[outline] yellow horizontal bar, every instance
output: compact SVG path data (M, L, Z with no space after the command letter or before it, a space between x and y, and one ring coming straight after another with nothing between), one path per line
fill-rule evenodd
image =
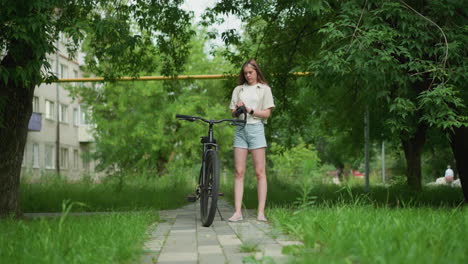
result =
M129 77L121 77L114 80L117 81L150 81L171 80L197 79L225 79L239 76L236 74L230 74L226 75L218 74L214 74L212 75L181 75L173 77L171 76L151 76ZM61 78L53 82L63 83L78 82L99 82L112 81L108 79L107 80L102 77L89 77L87 78ZM309 75L309 72L296 72L291 75L300 76Z

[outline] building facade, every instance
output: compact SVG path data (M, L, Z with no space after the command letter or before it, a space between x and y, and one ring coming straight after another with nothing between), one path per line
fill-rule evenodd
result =
M39 179L44 175L53 175L58 172L69 180L77 180L84 176L94 177L96 162L90 158L93 147L92 125L88 123L88 112L87 107L71 97L66 87L70 85L79 85L69 83L65 84L54 83L50 84L42 84L35 89L33 101L33 112L29 125L29 130L22 163L22 178ZM59 41L57 53L48 55L48 60L53 70L59 78L83 78L83 73L77 61L69 59L66 50L63 35ZM59 165L60 171L56 170Z

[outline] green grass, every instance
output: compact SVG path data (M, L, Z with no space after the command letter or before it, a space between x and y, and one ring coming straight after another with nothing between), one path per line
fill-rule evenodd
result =
M247 241L240 245L239 250L240 252L245 253L250 253L260 251L259 247L257 243L252 241Z
M349 205L343 204L331 206L318 206L299 211L290 209L278 208L270 210L268 214L275 227L304 242L304 246L291 246L284 249L285 253L294 254L296 257L293 263L468 263L468 251L465 245L468 234L468 212L466 208L445 209L437 208L401 208L397 209L385 208L375 208L369 205Z
M268 186L267 207L274 207L289 206L304 198L304 192L309 200L313 200L316 205L349 204L354 204L357 198L364 200L378 207L384 206L397 207L406 206L410 204L414 206L451 207L455 207L462 203L464 199L461 188L453 188L449 186L438 186L424 187L421 192L415 192L405 185L392 185L388 186L376 185L371 185L369 193L366 193L362 184L346 185L322 184L314 183L300 184L301 180L299 177L296 182L285 182L274 175L269 175L268 182ZM246 208L257 208L257 193L255 176L246 174L243 201ZM222 182L222 189L228 199L233 200L233 180Z
M285 247L285 253L294 254L294 263L466 263L468 254L464 244L467 236L468 220L466 208L459 208L464 196L460 189L446 186L425 188L420 192L414 192L403 185L385 186L371 185L370 193L365 193L363 185L347 185L341 186L310 183L301 185L301 177L295 182L285 182L275 175L269 176L269 184L267 206L267 215L276 228L304 242L304 246ZM0 220L1 235L0 240L0 260L7 262L37 263L106 263L134 261L141 252L146 230L149 224L156 221L155 216L148 213L126 213L104 215L67 217L37 220ZM74 207L72 211L140 211L178 208L186 203L185 196L194 190L198 168L192 169L180 168L180 171L158 178L150 178L139 176L126 177L123 185L119 185L117 179L110 178L97 185L85 180L71 184L56 178L49 179L40 183L22 184L20 204L23 212L67 212L72 207L62 208L63 200L83 203L87 206ZM247 208L257 208L256 182L254 175L246 175L244 203ZM232 181L229 177L222 184L221 191L232 199ZM244 252L253 252L256 245L243 245Z
M147 237L146 232L149 225L158 220L157 214L148 212L140 212L138 213L114 213L102 215L84 216L66 216L55 218L30 219L26 220L6 219L0 220L0 229L2 234L0 238L0 262L6 263L122 263L137 262L143 248L143 242Z
M150 224L159 221L155 211L165 209L174 209L186 204L185 196L195 190L195 184L193 180L198 173L189 168L179 168L161 177L147 177L147 175L125 175L124 181L120 182L118 177L107 177L100 183L94 183L87 179L71 183L55 175L47 175L38 182L34 183L28 183L27 178L23 179L20 188L20 203L21 211L27 213L52 212L62 212L61 216L38 219L0 219L0 263L123 263L138 262L139 258L143 252L143 243L147 238L146 232ZM107 214L74 216L69 215L69 211L113 211Z
M289 246L284 248L284 253L294 255L292 263L442 263L468 263L468 250L465 245L468 234L468 210L462 203L464 199L461 189L447 186L426 187L420 192L415 192L403 185L382 186L370 185L370 192L366 193L362 184L344 185L317 184L312 182L302 184L300 178L294 183L287 183L272 174L268 182L267 216L276 229L304 242L304 246ZM256 178L247 176L244 195L244 205L248 208L257 208ZM232 199L232 182L225 182L223 188L228 199Z
M72 211L109 211L152 210L174 209L182 206L187 203L185 197L195 189L195 184L192 179L192 175L197 175L188 169L178 174L170 174L160 177L155 177L149 178L138 175L132 175L128 176L124 179L124 183L120 185L118 179L114 177L110 177L106 179L101 183L93 183L86 180L70 183L64 180L51 175L37 183L22 183L20 187L20 207L23 212L57 212L61 211L62 201L66 200L85 203L87 207L74 207Z

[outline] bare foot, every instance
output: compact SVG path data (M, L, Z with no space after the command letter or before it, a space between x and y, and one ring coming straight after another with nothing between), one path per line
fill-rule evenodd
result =
M257 219L257 220L263 222L267 222L267 220L264 214L258 214Z
M234 213L232 217L228 219L229 222L233 222L242 221L243 219L242 214L238 213Z

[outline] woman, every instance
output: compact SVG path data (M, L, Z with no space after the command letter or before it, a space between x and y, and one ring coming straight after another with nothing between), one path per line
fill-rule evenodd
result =
M258 209L257 220L262 221L267 221L264 213L267 191L267 181L265 167L265 150L267 146L264 131L264 125L269 117L274 106L273 96L261 70L255 60L251 59L242 65L239 78L239 85L234 89L230 106L233 116L238 107L245 106L247 113L247 123L244 128L237 127L234 139L235 179L234 185L235 207L235 211L229 221L234 222L243 220L241 208L244 188L244 179L247 155L250 150L257 179L258 203Z

